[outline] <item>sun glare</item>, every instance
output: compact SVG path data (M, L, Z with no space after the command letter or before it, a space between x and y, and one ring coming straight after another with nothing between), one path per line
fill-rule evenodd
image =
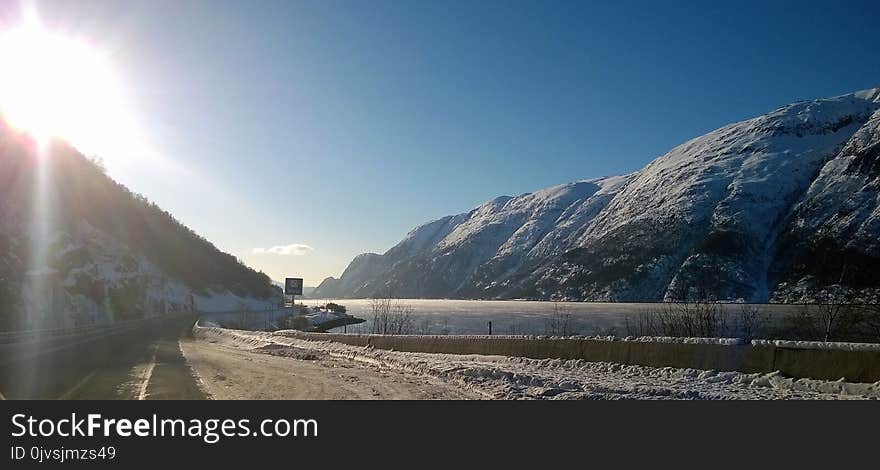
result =
M43 145L53 138L66 140L87 155L97 155L104 159L118 158L134 127L119 83L105 56L97 49L80 40L49 32L38 20L30 18L17 27L0 32L0 115L12 127L30 134Z

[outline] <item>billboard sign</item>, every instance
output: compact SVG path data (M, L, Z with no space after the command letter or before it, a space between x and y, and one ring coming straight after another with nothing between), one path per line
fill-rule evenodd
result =
M303 278L285 278L284 295L303 295Z

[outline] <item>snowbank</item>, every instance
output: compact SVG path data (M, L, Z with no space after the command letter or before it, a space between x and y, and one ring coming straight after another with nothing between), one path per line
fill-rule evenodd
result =
M738 339L643 337L616 338L612 337L541 337L462 335L354 335L334 333L317 334L289 331L276 331L275 335L314 340L330 340L353 346L422 353L467 354L512 356L536 359L578 359L655 367L667 367L705 369L751 373L766 373L778 370L789 376L833 380L843 377L853 382L872 382L880 380L880 348L846 345L839 349L831 345L822 348L789 348L769 342L757 342L750 344Z
M582 360L534 359L519 357L402 352L347 345L331 341L309 340L283 335L257 332L201 328L196 331L197 336L206 336L218 341L225 341L238 347L256 350L265 344L316 351L372 366L431 376L494 399L851 399L880 398L880 383L862 384L786 377L778 372L758 373L726 372L688 368L652 367ZM324 335L312 335L318 339Z
M666 337L654 337L644 336L642 337L628 337L623 339L627 341L658 343L683 344L705 344L733 346L746 344L745 340L738 338L698 338Z
M781 340L753 340L751 343L756 346L773 346L781 348L796 349L827 350L850 351L871 351L880 352L880 344L874 343L831 342L803 341Z

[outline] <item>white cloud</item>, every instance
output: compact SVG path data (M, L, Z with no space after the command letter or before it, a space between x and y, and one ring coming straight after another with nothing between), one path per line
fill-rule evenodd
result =
M266 254L270 254L286 256L288 255L301 256L305 255L315 250L311 246L303 244L294 243L294 244L275 246L268 248L254 248L251 253L261 255Z

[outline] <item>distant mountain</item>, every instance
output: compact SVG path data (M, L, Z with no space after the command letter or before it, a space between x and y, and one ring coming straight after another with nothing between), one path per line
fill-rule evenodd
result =
M354 259L339 279L328 278L317 287L315 297L368 297L378 295L433 298L522 298L587 300L648 301L706 294L719 299L762 301L793 301L817 298L830 289L855 292L866 298L880 293L880 88L832 98L795 103L755 118L731 124L680 145L633 175L579 181L518 196L496 198L469 212L436 220L416 228L385 254L362 254Z
M260 308L280 302L280 291L272 285L268 277L245 266L234 257L221 251L142 196L133 193L104 174L102 170L67 144L54 143L41 158L32 139L0 125L0 329L46 328L63 327L175 313L195 308L214 311L236 309L243 305Z

